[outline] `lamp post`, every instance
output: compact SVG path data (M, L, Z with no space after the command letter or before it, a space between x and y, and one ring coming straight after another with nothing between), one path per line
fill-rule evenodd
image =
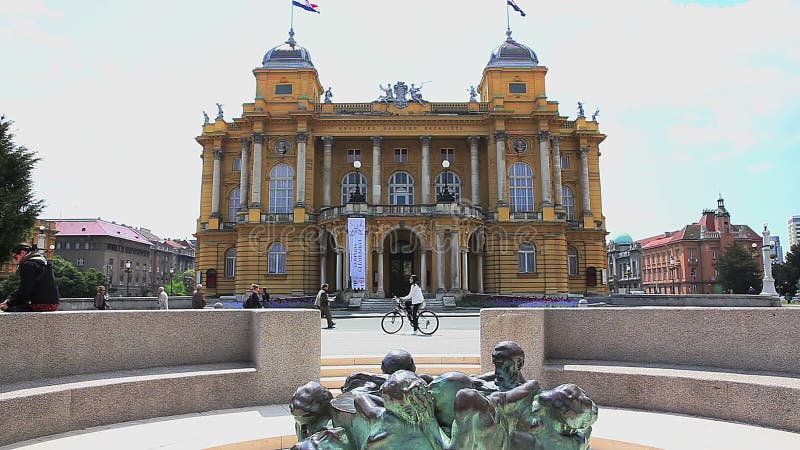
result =
M445 185L437 196L437 202L444 203L451 203L455 202L455 198L449 187L449 173L450 161L446 159L441 162L444 172L444 177Z
M762 288L761 295L768 296L778 296L775 287L772 275L770 254L771 250L774 246L774 244L770 239L770 233L765 223L762 235L763 238L762 243L762 256L763 272L764 274L762 282Z
M672 284L671 291L672 294L675 294L675 286L674 271L677 265L674 256L670 255L669 261L668 263L668 267L670 271L671 283Z
M366 203L366 197L361 188L361 176L360 169L362 165L361 160L355 160L353 163L353 167L355 168L357 175L357 188L349 193L348 203Z
M113 266L112 264L108 264L106 269L107 287L107 291L110 296L111 290L112 281L113 273Z
M131 272L131 262L130 260L126 260L125 264L125 268L124 270L127 275L126 280L126 297L129 297L129 287Z
M174 272L175 271L174 267L170 267L169 274L170 272L169 294L172 295L173 295L173 291L174 291L172 286L173 282L173 278Z

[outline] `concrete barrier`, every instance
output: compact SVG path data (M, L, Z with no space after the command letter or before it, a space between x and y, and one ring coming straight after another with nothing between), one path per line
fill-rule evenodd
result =
M19 313L0 315L0 328L5 336L0 371L0 445L94 426L148 418L239 407L287 403L301 380L319 380L321 348L318 311L299 309L264 309L260 310L206 310Z
M158 310L158 302L156 297L110 297L108 302L112 310ZM94 298L66 298L60 300L60 311L81 311L94 310ZM191 309L192 296L169 296L169 309Z
M524 373L527 378L538 380L547 388L568 382L578 384L600 405L686 414L740 422L800 432L800 418L794 406L800 402L800 349L792 343L800 320L800 308L728 308L599 307L585 308L524 309L520 308L486 309L481 310L481 370L492 370L491 355L494 344L502 340L514 340L522 346L526 354Z

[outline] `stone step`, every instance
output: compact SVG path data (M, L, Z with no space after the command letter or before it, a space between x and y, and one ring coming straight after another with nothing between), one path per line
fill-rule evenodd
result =
M346 377L356 372L362 372L381 373L381 368L380 364L364 364L360 365L330 365L321 367L321 377L325 378L330 377ZM454 371L458 371L470 374L474 374L480 371L480 365L476 364L424 364L416 363L417 372L422 373L427 373L433 375L439 375L446 372Z
M356 372L364 372L381 373L380 365L384 357L376 355L352 356L331 356L322 358L320 383L331 391L334 396L339 395L341 387L349 375ZM480 374L480 355L452 355L448 356L436 355L416 355L414 360L418 373L425 373L436 376L449 371L458 371L470 374Z

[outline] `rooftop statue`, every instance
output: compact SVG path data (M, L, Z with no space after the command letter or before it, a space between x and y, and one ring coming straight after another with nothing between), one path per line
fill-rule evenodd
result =
M379 83L379 88L384 94L378 97L378 102L393 102L394 100L393 89L391 84L387 82L387 87L385 88Z
M496 370L482 375L470 375L459 372L450 372L434 377L414 373L416 367L410 354L402 350L388 352L382 363L382 375L363 372L349 376L340 395L333 399L328 390L315 381L300 387L292 398L290 408L295 417L298 442L292 450L317 449L344 450L411 448L433 450L475 449L480 450L587 450L592 425L597 420L598 408L585 392L575 385L567 384L543 391L536 380L526 381L521 373L524 362L524 351L513 341L501 341L495 346L492 358Z
M582 102L578 102L578 117L585 117L584 111L583 104Z
M330 86L328 89L324 91L324 103L331 103L332 101L333 94Z
M204 124L210 123L209 122L209 117L206 111L202 111L204 118Z
M223 113L222 104L216 103L217 109L218 109L218 113L216 117L216 119L223 119Z
M592 114L591 119L592 121L596 121L597 115L598 117L600 110L598 109L600 108L596 109L594 113Z
M412 83L409 92L412 102L417 102L422 105L425 105L425 100L422 98L421 89L424 84L424 81L419 87L415 87L415 83Z
M469 99L470 102L475 102L477 101L477 97L478 95L474 85L470 86L468 91L469 91L470 98Z

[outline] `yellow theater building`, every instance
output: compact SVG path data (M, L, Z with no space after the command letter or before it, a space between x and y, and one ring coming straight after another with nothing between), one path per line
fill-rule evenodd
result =
M313 295L324 281L335 291L363 291L368 297L386 297L408 292L408 274L417 274L424 292L460 296L470 293L529 295L554 295L606 293L605 220L603 216L599 167L599 144L605 139L595 120L587 120L582 111L574 121L559 113L558 103L546 98L546 71L532 49L512 39L511 32L490 56L480 82L468 102L437 102L422 98L419 87L399 81L385 87L379 99L358 103L334 103L325 91L307 50L296 42L290 30L289 41L266 52L261 65L253 70L256 82L255 101L244 103L242 117L224 121L221 106L216 120L207 120L197 141L202 147L202 186L196 264L210 295L244 294L252 282L264 285L272 295Z

